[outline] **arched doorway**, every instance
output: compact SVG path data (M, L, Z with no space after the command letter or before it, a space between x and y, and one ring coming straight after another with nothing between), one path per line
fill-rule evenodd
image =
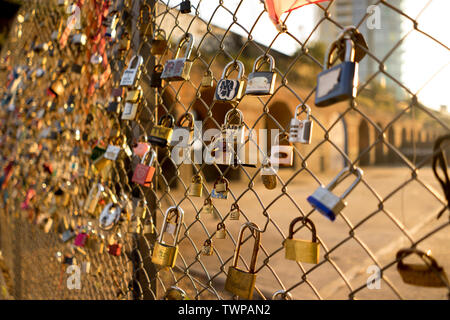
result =
M347 125L344 117L342 117L332 128L329 133L329 138L337 148L333 146L330 147L329 158L329 169L333 171L339 171L343 169L347 164L347 160L342 154L348 155L348 142ZM339 118L340 114L335 112L330 118L330 126Z
M362 166L366 166L370 164L370 155L368 150L367 150L369 146L369 128L366 120L362 119L360 123L358 131L359 135L359 150L358 155L360 156L359 161L359 165Z
M388 131L388 143L394 147L396 147L395 142L395 131L393 127L394 126L391 126ZM388 164L393 164L399 160L396 156L396 154L392 148L390 148L389 147L387 161L388 159Z
M383 135L383 133L376 130L377 138L376 136L375 155L375 163L376 165L380 165L383 164L385 159L384 158L383 145L384 145L381 139L381 135ZM381 131L383 130L383 125L379 122L377 124Z

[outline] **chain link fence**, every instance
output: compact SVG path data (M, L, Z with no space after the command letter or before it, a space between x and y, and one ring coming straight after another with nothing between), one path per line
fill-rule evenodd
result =
M224 288L242 224L253 221L261 237L255 269L257 276L253 299L285 298L302 299L446 299L450 286L443 282L440 288L416 287L403 283L397 269L397 251L404 248L430 249L444 271L450 267L450 256L444 245L449 240L445 183L443 192L430 167L436 137L449 133L450 116L423 106L415 92L385 67L411 33L419 33L448 54L449 46L425 31L418 17L403 12L398 1L375 1L371 3L413 24L383 56L357 42L356 51L366 53L365 61L377 66L374 73L360 79L357 98L326 108L312 107L310 117L314 124L311 144L290 143L280 138L279 144L293 147L293 164L275 172L276 188L267 189L261 180L262 163L249 167L247 159L228 165L176 161L175 152L183 151L183 157L193 159L210 146L206 139L198 139L187 149L156 147L155 174L149 188L131 181L141 158L131 152L138 142L144 142L163 115L172 114L176 120L190 111L203 131L222 128L227 111L239 108L247 132L269 129L268 138L245 136L245 147L250 156L268 157L277 137L275 130L288 135L291 117L304 116L316 93L316 75L322 71L326 44L314 40L322 28L331 26L336 33L344 29L336 0L312 5L319 14L309 35L289 27L296 14L289 12L267 46L255 41L255 30L269 21L263 4L258 1L190 1L190 13L181 13L186 1L78 1L72 15L76 21L66 44L62 46L70 5L64 1L25 1L2 52L3 105L1 113L3 182L0 233L1 259L9 292L15 299L163 299L172 285L183 290L189 299L230 299L234 296ZM257 56L274 56L276 79L273 95L265 97L244 96L237 106L213 98L226 64L239 60L245 68L241 80L247 80ZM360 182L347 198L347 205L332 223L319 214L306 200L321 184L327 185L343 167L365 169ZM285 260L284 240L289 236L289 224L297 217L306 217L314 221L320 253L316 264ZM163 230L164 214L174 205L185 212L178 239L178 255L173 268L152 264L152 253ZM159 67L175 57L178 45L188 32L193 35L192 66L187 81L162 81L161 87L152 87ZM144 58L138 83L143 91L134 120L126 120L123 116L131 89L120 89L120 81L134 54ZM115 196L120 204L121 217L111 230L100 229L102 211ZM255 238L245 235L237 265L249 271ZM214 198L214 183L224 176L230 182L227 200ZM116 161L94 154L112 144L122 148ZM295 44L296 52L290 56L273 49L281 39ZM97 198L95 211L88 208L90 194L99 183L106 189ZM202 176L202 197L191 196L192 177ZM294 232L299 239L311 238L310 225L298 223ZM160 54L153 54L158 43L152 40L159 33L167 40ZM362 30L372 15L364 11L355 27ZM339 183L332 193L342 195L350 183ZM226 238L218 238L220 223L225 224ZM380 76L389 80L387 89L379 85ZM212 253L204 254L207 239L212 245ZM238 222L232 219L235 208L240 210ZM205 199L213 201L210 214ZM436 73L445 71L445 61ZM424 79L424 89L432 79Z

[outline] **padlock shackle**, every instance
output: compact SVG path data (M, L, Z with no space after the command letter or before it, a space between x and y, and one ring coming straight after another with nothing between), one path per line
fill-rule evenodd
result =
M256 58L254 63L252 72L256 72L260 70L258 69L267 62L269 62L269 66L270 70L268 71L272 72L275 68L275 60L272 55L268 54L264 55L262 55Z
M151 154L148 164L149 167L152 166L157 156L157 154L155 150L150 146L148 151L144 154L141 160L141 164L145 164L145 161L149 153Z
M186 127L190 129L191 132L194 128L194 116L191 112L187 112L180 116L180 117L178 120L176 125L180 127L183 127L183 122L184 124L187 120L188 122L188 127Z
M144 9L147 8L148 12L148 18L150 18L152 16L151 11L152 11L150 5L146 3L145 3L141 6L140 10L139 19L139 23L142 25L144 22Z
M155 65L154 70L153 68L154 73L162 72L164 70L164 66L160 64L156 64L158 65Z
M155 30L154 34L154 38L158 40L166 40L166 33L164 29L159 28ZM157 39L158 36L162 36L162 39Z
M223 79L227 78L229 74L233 71L237 69L238 71L238 75L237 80L241 80L245 72L245 68L244 64L240 61L239 60L236 60L229 62L225 67L223 71L222 76L221 78ZM231 72L229 72L228 74L228 70L232 67Z
M309 225L312 233L312 242L317 243L317 235L315 226L313 222L309 218L305 217L297 217L291 222L289 228L289 232L288 239L293 239L294 231L294 226L299 222L303 222L304 224L305 225Z
M298 110L300 107L304 107L302 108L307 110L306 111L307 115L306 120L310 120L311 108L306 104L300 104L296 107L295 112L295 117L296 119L299 115Z
M164 221L161 228L161 232L158 239L158 242L162 244L164 243L165 245L165 242L163 242L163 236L165 232L166 226L169 221L168 216L169 213L174 212L176 213L176 231L174 235L174 241L173 246L175 246L178 241L179 233L180 232L183 221L184 212L181 207L176 206L172 206L167 209L164 216Z
M191 182L194 183L202 183L203 181L203 177L202 179L201 175L197 174L193 176ZM206 199L205 200L206 202Z
M171 114L166 114L162 116L161 116L158 122L159 127L160 126L163 126L163 124L166 119L168 119L169 123L167 127L169 128L173 128L174 126L175 119L174 118Z
M278 133L275 137L274 141L274 145L272 146L282 146L278 143L280 143L280 136L283 135L285 137L287 137L287 140L289 144L287 145L290 146L292 145L290 141L289 143L289 134L285 131L282 132ZM279 144L276 144L277 143Z
M281 295L284 300L293 300L292 295L284 290L279 290L275 292L272 297L272 300L274 300L279 296Z
M342 194L340 198L343 199L348 196L348 195L357 185L361 180L363 173L362 169L358 168L355 169L355 172L352 172L349 167L345 167L326 187L329 191L332 191L338 184L340 182L343 180L352 173L354 174L356 173L357 178L355 180L346 191Z
M222 222L221 222L217 224L217 231L221 229L225 229L226 230L225 224Z
M226 186L227 191L229 188L229 181L224 177L219 177L215 182L213 187L215 190L216 185L220 182L224 182Z
M230 125L239 126L240 128L243 124L243 112L236 108L231 108L226 114L224 120L224 126L226 127ZM235 124L230 123L231 117L236 115L236 113L239 117L239 123Z
M178 44L176 52L174 59L178 59L181 49L184 45L186 43L187 45L185 53L185 58L188 60L190 57L194 44L194 38L192 34L190 33L186 33L183 38L182 38Z
M236 269L242 243L244 230L248 228L252 232L250 233L256 232L255 241L253 251L249 268L249 273L255 273L257 258L259 250L261 239L260 235L261 233L258 226L252 222L247 222L241 226L234 254L232 265Z
M127 68L127 70L135 70L139 68L142 65L143 61L143 57L139 55L134 55L131 59ZM137 58L137 63L136 61Z
M406 249L402 249L397 252L396 256L396 260L398 260L398 268L405 268L406 264L404 264L403 259L412 254L416 254L417 255L423 260L430 263L430 265L426 264L430 268L435 270L438 271L442 270L442 267L440 267L435 259L430 255L428 255L422 251L414 248L408 248Z

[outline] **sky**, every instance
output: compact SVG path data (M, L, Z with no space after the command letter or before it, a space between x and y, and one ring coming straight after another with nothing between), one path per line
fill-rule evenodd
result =
M447 105L450 110L450 92L449 88L450 72L450 51L414 30L406 39L402 47L404 51L402 68L403 76L402 82L413 92L418 92L419 100L429 107L439 109L440 105ZM446 46L450 48L450 0L404 0L403 11L418 22L418 28L431 35ZM242 27L235 23L231 30L247 37L247 33L257 21L252 33L255 41L267 45L271 43L278 32L274 25L270 21L266 12L258 19L264 9L264 5L258 0L243 0L240 5L241 0L223 0L224 6L236 13L237 21ZM300 41L304 41L310 34L317 23L316 10L321 10L315 5L308 5L292 12L286 21L289 32L295 35ZM199 7L200 17L208 21L219 5L220 0L191 0L192 6ZM273 43L273 48L287 54L293 54L299 46L291 37L283 34ZM224 9L219 7L212 19L212 24L227 29L233 20L232 15ZM405 18L402 27L404 35L413 28L413 24ZM179 0L165 0L171 7L179 3ZM376 31L383 32L383 17L381 17L381 30ZM313 34L312 40L317 40L317 32ZM395 4L399 1L391 1Z

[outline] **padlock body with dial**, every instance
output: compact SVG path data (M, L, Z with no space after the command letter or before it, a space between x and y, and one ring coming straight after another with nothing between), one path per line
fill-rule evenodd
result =
M285 258L291 260L308 263L317 264L319 261L319 250L320 246L319 243L315 242L308 241L296 239L291 239L287 238L284 243L285 251Z
M290 125L289 142L294 143L310 144L311 143L312 133L311 135L312 131L313 124L311 120L300 120L294 117L291 121Z
M161 147L165 147L170 143L172 136L173 132L173 128L166 127L159 125L155 125L151 130L150 135L148 139L150 143L154 144Z
M242 97L244 92L245 86L245 82L241 80L235 79L220 79L217 85L215 93L214 100L219 101L238 102Z
M171 59L166 62L164 69L161 75L161 79L169 81L176 81L189 80L189 76L192 65L192 62L185 58L179 58L177 59Z
M152 255L152 262L155 264L165 267L169 267L173 268L175 265L178 252L178 246L173 246L158 242L156 242Z
M338 65L323 71L317 76L317 88L315 102L316 106L322 107L327 106L356 97L358 82L358 63L356 62L346 61Z
M346 206L346 202L342 199L334 194L326 188L321 186L310 196L307 199L308 202L322 214L326 217L332 221L334 221L336 217Z
M260 96L268 95L272 95L274 91L276 78L276 73L268 71L259 71L257 72L251 72L248 76L248 80L246 88L245 94L252 95L262 95Z
M241 270L236 267L231 266L229 267L225 286L225 290L226 290L244 299L249 300L253 299L253 293L256 281L256 274L248 272Z

